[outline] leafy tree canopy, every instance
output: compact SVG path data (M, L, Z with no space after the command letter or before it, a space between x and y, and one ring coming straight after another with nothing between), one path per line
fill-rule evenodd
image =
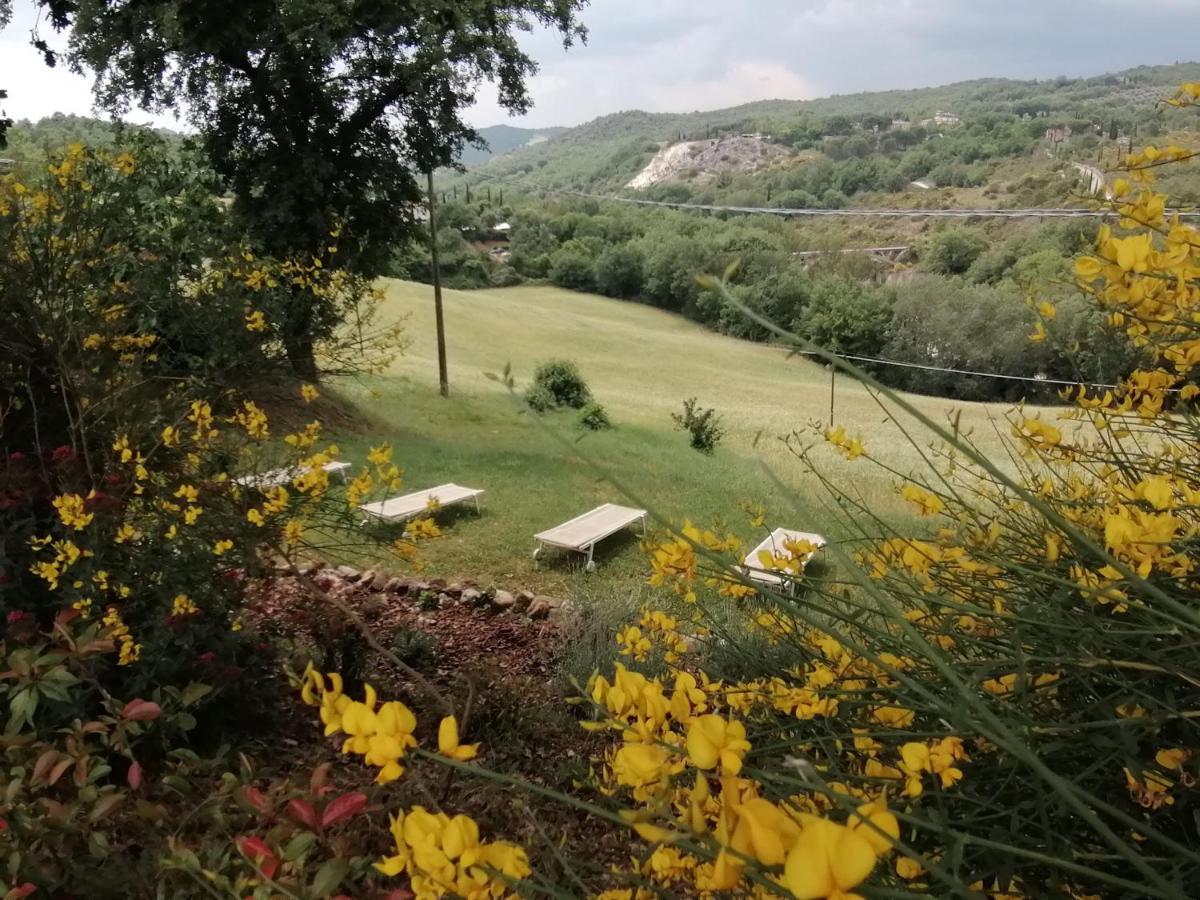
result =
M560 30L566 46L586 35L575 14L584 0L357 0L336 4L315 0L216 0L200 4L176 0L150 0L135 4L98 0L40 0L56 28L70 29L69 62L77 68L95 71L97 102L116 113L135 105L151 111L177 110L198 130L214 168L229 181L235 196L234 210L265 251L280 257L313 255L326 245L331 229L342 223L353 240L342 240L339 263L369 274L380 272L396 242L411 235L415 226L409 210L420 197L418 173L451 163L464 144L478 140L475 131L460 118L483 80L496 82L500 104L516 113L531 106L525 82L537 65L519 46L517 36L535 24ZM315 374L305 339L308 310L297 308L295 359L302 374Z

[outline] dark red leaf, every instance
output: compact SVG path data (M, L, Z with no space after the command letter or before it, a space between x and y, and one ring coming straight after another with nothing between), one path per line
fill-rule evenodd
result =
M129 768L127 774L127 782L130 788L136 791L140 788L143 778L143 772L142 768L138 762L134 759Z
M363 810L367 803L367 796L359 791L340 796L328 804L324 811L321 822L323 827L329 827L355 815Z
M321 827L316 813L313 807L307 801L297 798L288 802L288 810L294 818L314 831L318 831Z

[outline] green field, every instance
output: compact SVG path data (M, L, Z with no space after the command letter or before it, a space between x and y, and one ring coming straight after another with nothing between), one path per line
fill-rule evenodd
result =
M834 541L842 537L817 481L778 440L781 435L829 417L830 381L828 370L776 348L717 335L677 316L650 307L542 286L444 293L452 397L438 397L432 294L429 285L388 281L386 316L403 317L411 344L384 375L342 381L336 389L367 418L362 433L340 436L348 459L361 463L369 443L391 442L411 490L450 481L486 489L482 514L443 512L447 536L426 546L430 574L572 595L602 586L605 591L637 589L646 571L635 537L610 539L597 553L599 572L586 576L576 559L552 555L534 564L532 535L607 500L645 506L674 522L687 517L698 523L725 523L748 538L753 534L737 504L744 500L763 503L770 511L767 523L821 532ZM617 428L584 436L569 411L536 418L488 375L510 365L520 390L538 363L556 357L574 359ZM920 466L920 456L865 389L839 377L835 397L835 420L861 437L869 452L902 472ZM863 460L850 464L823 446L817 455L830 476L853 484L873 510L890 519L907 514L890 481ZM692 450L669 416L691 395L720 412L729 433L711 458ZM985 442L1003 408L918 398L925 411L940 418L962 409L962 422ZM791 499L776 487L772 475L796 491Z

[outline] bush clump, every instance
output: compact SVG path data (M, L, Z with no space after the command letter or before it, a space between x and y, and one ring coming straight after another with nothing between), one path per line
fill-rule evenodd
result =
M592 394L574 362L567 360L553 360L540 364L535 372L533 383L527 391L525 396L527 402L535 411L544 412L557 408L581 409L592 400Z
M613 427L611 420L605 408L600 404L593 401L584 407L579 418L579 424L582 428L593 431L609 430Z
M678 429L687 431L690 435L690 447L710 455L726 432L720 425L720 417L713 408L697 407L697 398L692 397L684 401L682 414L673 413L672 417Z

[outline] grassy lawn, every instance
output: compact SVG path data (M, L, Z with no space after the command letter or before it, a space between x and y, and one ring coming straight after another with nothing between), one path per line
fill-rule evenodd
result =
M382 375L340 382L335 388L367 417L363 433L338 436L348 459L360 464L370 443L391 442L410 489L452 481L486 489L481 518L471 510L441 513L447 536L426 546L430 574L574 596L582 592L638 590L646 565L635 536L611 538L597 551L598 573L585 575L577 559L551 554L536 564L531 557L532 535L606 501L644 506L675 522L687 516L698 523L725 523L748 538L752 533L737 503L743 500L762 502L771 512L768 523L817 531L836 541L839 535L814 476L806 472L777 438L811 422L828 421L830 396L829 372L812 362L788 357L780 349L717 335L670 313L639 305L542 286L444 294L452 397L439 398L431 289L425 285L389 281L387 315L405 318L412 346ZM584 433L568 411L536 419L485 374L510 365L521 389L538 363L555 357L574 360L617 427L610 432ZM835 420L860 436L869 451L903 472L920 466L920 456L866 390L839 378L835 400ZM819 454L832 478L851 479L872 509L890 519L908 514L887 478L863 462L847 463L824 447ZM729 433L711 458L690 449L685 434L674 429L670 416L691 395L720 412ZM984 444L1003 408L919 397L922 408L939 418L961 409L963 428L973 428ZM769 471L796 493L790 498L777 488ZM604 476L612 474L633 499Z

